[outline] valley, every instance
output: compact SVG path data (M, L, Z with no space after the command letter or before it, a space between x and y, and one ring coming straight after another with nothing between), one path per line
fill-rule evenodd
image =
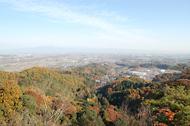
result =
M159 56L133 55L71 55L65 55L1 55L0 62L1 62L0 81L0 124L4 126L8 124L12 126L25 125L33 126L34 125L48 126L53 125L57 126L61 125L66 126L141 126L171 126L175 125L188 126L190 121L188 112L189 106L189 102L190 66L188 57L178 58L167 58Z

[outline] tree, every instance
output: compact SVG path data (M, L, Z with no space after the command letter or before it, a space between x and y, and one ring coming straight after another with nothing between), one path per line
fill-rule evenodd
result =
M86 109L86 110L78 114L78 120L79 126L105 126L105 125L100 116L99 117L95 111L93 111Z
M0 83L0 106L1 120L2 118L6 119L7 122L11 117L12 116L14 115L16 111L20 110L22 106L22 102L20 101L21 93L20 87L18 86L16 81L5 81L2 83Z

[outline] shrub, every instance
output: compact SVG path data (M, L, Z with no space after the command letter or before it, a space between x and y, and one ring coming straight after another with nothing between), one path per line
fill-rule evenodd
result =
M78 113L78 117L77 118L79 126L105 126L105 125L100 116L99 117L95 111L93 111L86 109L86 110L80 113Z
M0 112L1 116L6 118L6 119L10 119L16 111L20 110L22 106L21 100L20 99L21 95L21 91L16 81L5 81L2 83L0 83ZM9 120L5 120L7 121Z
M23 104L23 106L27 108L27 110L28 108L30 112L33 113L34 113L37 105L34 97L29 95L24 95L21 97Z
M114 126L127 126L127 122L126 121L122 119L119 119L114 122Z

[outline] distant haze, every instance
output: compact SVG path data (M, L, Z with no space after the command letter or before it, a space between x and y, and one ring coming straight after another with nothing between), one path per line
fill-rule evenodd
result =
M190 18L189 14L190 10L190 0L156 0L158 1L150 0L52 0L0 0L0 53L36 53L52 53L75 52L93 52L120 53L135 52L140 53L144 51L150 53L159 53L182 54L190 54Z
M0 50L0 55L24 55L22 54L31 55L52 55L69 54L80 55L87 54L87 55L91 54L95 54L99 55L103 54L114 55L132 55L136 56L138 55L142 56L147 55L157 56L155 55L164 56L174 56L180 58L177 56L189 57L190 59L190 53L186 52L172 52L166 51L148 50L130 49L112 48L98 48L74 47L45 47L46 46L42 47L26 48L22 48L6 49Z

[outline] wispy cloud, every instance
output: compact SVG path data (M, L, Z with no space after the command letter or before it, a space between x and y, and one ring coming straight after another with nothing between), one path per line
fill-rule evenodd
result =
M106 41L106 45L107 44L112 41L114 43L113 47L120 42L120 44L131 45L131 47L137 46L139 42L144 42L144 44L149 45L154 41L154 42L158 42L158 40L150 37L152 36L147 37L145 34L144 30L139 30L136 28L126 28L127 24L123 25L122 22L127 22L128 18L121 15L119 15L115 12L109 12L105 10L100 10L90 9L90 5L86 5L80 6L72 5L71 3L66 0L65 1L61 0L52 0L54 1L48 0L0 0L1 3L9 4L11 6L15 9L19 11L26 11L36 13L42 15L44 15L52 19L55 19L61 21L66 21L70 23L75 23L83 25L86 25L92 28L98 29L97 34L96 32L97 38L95 39L98 39L102 41ZM83 9L85 8L86 10Z
M35 0L11 0L7 1L3 0L0 0L0 2L3 2L9 4L16 9L20 11L27 11L45 15L51 18L57 19L58 20L62 20L75 23L80 23L80 24L92 26L103 30L109 31L115 29L115 26L111 23L101 18L101 17L106 16L111 16L112 18L113 19L122 20L125 18L118 17L120 16L112 15L107 12L97 13L96 14L92 12L93 13L85 13L84 11L82 12L80 11L80 7L74 7L68 4L63 1L53 0L55 1L43 0L39 0L41 1Z

